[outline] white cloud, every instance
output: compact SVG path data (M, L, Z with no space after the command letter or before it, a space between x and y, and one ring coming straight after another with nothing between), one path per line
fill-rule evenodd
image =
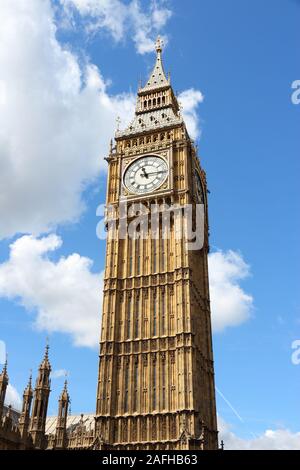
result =
M51 378L54 379L58 379L62 377L66 377L68 375L66 370L64 369L58 369L51 372Z
M61 246L62 240L54 234L38 239L31 236L22 236L10 246L10 258L4 263L0 264L0 296L16 300L28 310L32 310L36 313L35 324L37 329L70 334L75 345L93 347L98 344L100 332L100 316L102 304L102 274L91 272L92 266L92 261L75 253L67 257L61 257L56 262L51 260L49 255Z
M238 437L231 429L230 425L223 420L222 418L218 417L219 435L219 441L223 440L225 445L225 449L230 450L300 450L300 432L294 433L287 429L266 430L264 433L252 439L243 439Z
M197 109L199 104L203 102L204 98L203 94L198 90L192 88L186 90L182 92L178 95L178 100L182 107L182 114L186 124L189 134L193 140L197 139L200 135L199 118L197 114Z
M226 252L219 251L210 254L208 259L209 265L210 289L212 320L212 324L214 332L224 330L226 327L237 326L249 319L253 305L253 297L245 292L239 285L239 281L247 278L250 274L250 269L248 263L247 265L240 253L230 250Z
M82 192L87 184L95 179L101 169L106 167L103 157L107 155L109 141L115 131L115 119L118 114L125 121L134 108L134 97L130 94L110 96L107 91L107 85L97 67L87 62L81 67L77 57L57 41L53 11L49 0L27 0L23 2L16 0L1 0L0 52L0 77L1 89L0 114L0 237L9 237L16 233L41 233L60 223L77 220L84 208Z
M136 47L138 53L142 54L153 51L154 47L154 42L158 33L166 24L172 14L171 10L165 6L166 2L163 0L151 0L147 10L143 9L139 0L132 0L128 3L118 0L61 0L61 4L63 5L68 16L72 18L72 13L74 8L85 18L85 28L89 33L104 29L110 33L115 41L118 42L124 39L126 35L131 35ZM74 18L69 23L74 23ZM163 36L166 43L167 37Z
M10 405L14 408L18 410L21 409L22 404L22 400L19 394L14 386L9 383L7 387L6 393L5 402L6 405Z
M77 221L86 206L82 196L87 185L96 180L101 169L107 169L103 158L107 153L110 139L114 134L116 116L120 116L124 128L134 113L135 98L133 94L109 95L106 82L97 67L89 62L87 56L80 59L57 40L54 7L49 0L27 0L23 2L16 0L1 0L0 59L0 238L10 237L18 233L32 233L37 235L54 229L58 224ZM143 11L138 1L133 0L128 4L115 0L110 1L74 0L72 2L83 15L88 13L102 21L115 37L120 39L131 32L141 51L153 49L153 32L163 27L171 13L165 6L165 2L152 2L147 11ZM197 117L194 111L198 97L194 94L194 104L189 98L187 108L187 123L191 133L196 129ZM64 0L65 5L71 5L71 0ZM189 95L183 92L183 100ZM132 23L128 22L128 14Z
M70 335L76 346L94 347L98 344L100 332L100 317L102 305L103 273L93 273L92 268L92 260L74 253L66 257L60 257L57 261L53 261L50 255L61 247L62 241L60 237L53 234L39 238L27 235L18 239L10 245L10 255L8 260L0 265L0 296L16 301L34 314L34 324L37 329L50 332L60 332ZM253 301L251 296L244 293L236 282L249 274L249 268L242 258L240 254L230 251L226 253L219 252L209 255L210 281L213 331L220 331L229 326L237 326L249 318ZM65 374L65 370L58 370L53 375Z

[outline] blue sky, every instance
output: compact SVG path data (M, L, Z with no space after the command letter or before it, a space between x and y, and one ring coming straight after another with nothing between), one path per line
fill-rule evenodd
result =
M292 341L300 339L299 282L299 193L298 189L300 144L299 137L300 106L291 103L292 82L300 78L298 51L300 2L289 0L205 0L141 2L115 1L116 17L109 8L100 10L98 0L76 1L29 1L23 11L14 0L3 0L3 14L9 20L0 37L5 53L0 60L0 91L1 124L0 231L0 338L6 344L9 355L9 373L12 384L21 395L31 367L35 373L43 352L46 335L50 337L50 354L53 370L68 370L73 413L94 411L98 362L97 346L82 337L78 316L85 315L85 308L95 309L95 298L85 302L80 292L88 292L90 286L100 285L105 253L105 241L96 239L96 208L105 198L105 164L103 160L115 128L116 113L120 115L124 126L134 99L139 78L146 79L154 60L154 54L147 50L158 32L165 36L164 65L171 73L172 86L182 100L188 123L195 126L200 158L208 177L211 250L220 254L211 267L220 270L228 295L237 295L233 301L239 311L235 320L227 310L215 309L219 319L214 336L216 385L235 410L217 393L218 411L223 421L223 435L230 445L271 446L266 430L276 431L278 436L300 447L299 380L300 365L292 364ZM74 324L70 326L74 305L64 298L64 288L56 286L59 275L72 278L65 297L73 291L79 306ZM49 413L55 414L63 377L53 378ZM212 290L219 292L222 286L214 277ZM20 39L8 33L18 25ZM8 260L12 243L16 254ZM94 262L87 265L83 258L88 258Z

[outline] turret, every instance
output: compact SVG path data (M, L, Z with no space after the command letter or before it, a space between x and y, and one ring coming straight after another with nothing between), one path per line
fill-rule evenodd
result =
M67 426L68 408L70 400L67 388L67 381L66 379L63 390L60 396L59 401L58 413L56 429L55 444L55 449L65 449L67 442Z
M2 372L0 375L0 423L3 416L4 403L5 401L6 392L9 380L7 372L7 359L6 359Z
M30 420L30 412L33 395L32 382L32 375L30 375L27 387L25 389L23 395L23 400L22 411L19 420L19 429L22 439L26 438L27 435L29 430Z
M34 402L30 425L30 432L33 442L35 448L42 449L46 447L45 436L45 429L49 396L50 392L50 379L51 367L48 355L49 347L47 344L44 357L39 369L39 371L34 392Z

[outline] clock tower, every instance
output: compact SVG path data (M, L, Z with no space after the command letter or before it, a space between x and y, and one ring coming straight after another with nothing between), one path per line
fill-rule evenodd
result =
M208 239L207 198L206 178L180 112L180 108L162 64L162 45L159 37L156 43L157 58L152 73L144 87L139 88L135 116L127 129L117 131L108 156L108 175L106 205L107 239L96 412L96 435L100 448L123 450L151 450L218 449L207 255L209 250ZM189 249L186 236L178 237L178 228L172 208L188 206L195 212L196 205L201 206L204 214L202 225L203 243L197 249ZM194 215L191 222L195 229L196 220ZM166 214L170 223L164 224ZM136 215L140 222L135 224Z

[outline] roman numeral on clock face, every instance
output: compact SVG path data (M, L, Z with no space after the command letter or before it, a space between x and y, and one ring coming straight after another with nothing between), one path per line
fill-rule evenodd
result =
M137 159L130 164L126 170L123 177L123 183L129 192L136 194L143 194L155 191L157 189L166 181L169 170L167 161L163 158L158 156L144 156Z

